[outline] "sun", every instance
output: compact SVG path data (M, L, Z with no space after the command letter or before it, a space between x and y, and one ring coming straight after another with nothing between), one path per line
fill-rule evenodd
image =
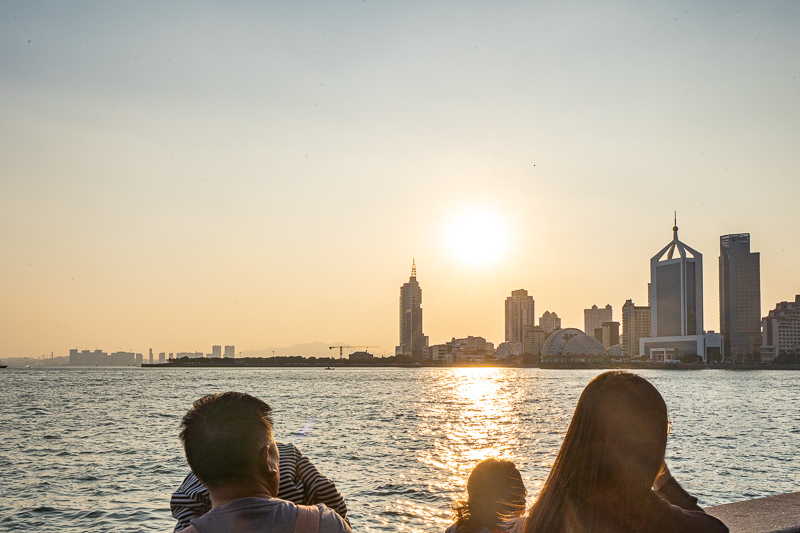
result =
M464 264L472 266L486 266L505 259L510 243L511 238L509 225L503 217L496 213L482 209L466 209L453 215L447 224L444 238L446 246L453 258Z

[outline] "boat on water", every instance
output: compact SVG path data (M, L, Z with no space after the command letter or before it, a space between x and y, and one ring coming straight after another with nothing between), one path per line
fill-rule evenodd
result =
M9 365L3 364L0 360L0 369L7 368L8 366Z
M332 367L328 366L330 367L326 367L325 370L333 370L336 368Z

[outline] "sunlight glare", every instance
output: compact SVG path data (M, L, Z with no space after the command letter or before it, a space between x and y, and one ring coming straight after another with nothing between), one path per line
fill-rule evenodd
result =
M505 258L510 244L510 229L505 220L498 214L483 210L471 210L462 211L452 217L446 231L445 240L448 248L453 257L465 264L473 266L484 266L495 263Z

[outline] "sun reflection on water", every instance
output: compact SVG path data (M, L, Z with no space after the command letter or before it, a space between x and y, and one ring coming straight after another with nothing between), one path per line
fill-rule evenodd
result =
M515 462L520 469L523 462L521 440L527 433L519 414L528 397L518 376L508 379L515 370L496 368L453 368L437 372L425 397L421 398L419 413L419 431L433 446L417 451L417 461L427 469L435 471L435 475L428 477L430 491L437 494L450 493L454 500L466 498L467 476L478 462L491 457L507 459ZM452 518L452 512L442 512L440 506L435 514L443 525ZM416 503L414 514L429 514ZM531 479L525 481L531 492Z

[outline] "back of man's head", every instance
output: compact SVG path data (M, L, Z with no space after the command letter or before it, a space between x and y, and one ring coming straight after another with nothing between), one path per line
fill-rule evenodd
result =
M251 479L258 466L262 449L273 441L273 425L270 407L260 399L243 393L227 392L205 396L195 401L192 407L182 419L180 437L184 447L188 463L195 475L209 488L213 489Z

